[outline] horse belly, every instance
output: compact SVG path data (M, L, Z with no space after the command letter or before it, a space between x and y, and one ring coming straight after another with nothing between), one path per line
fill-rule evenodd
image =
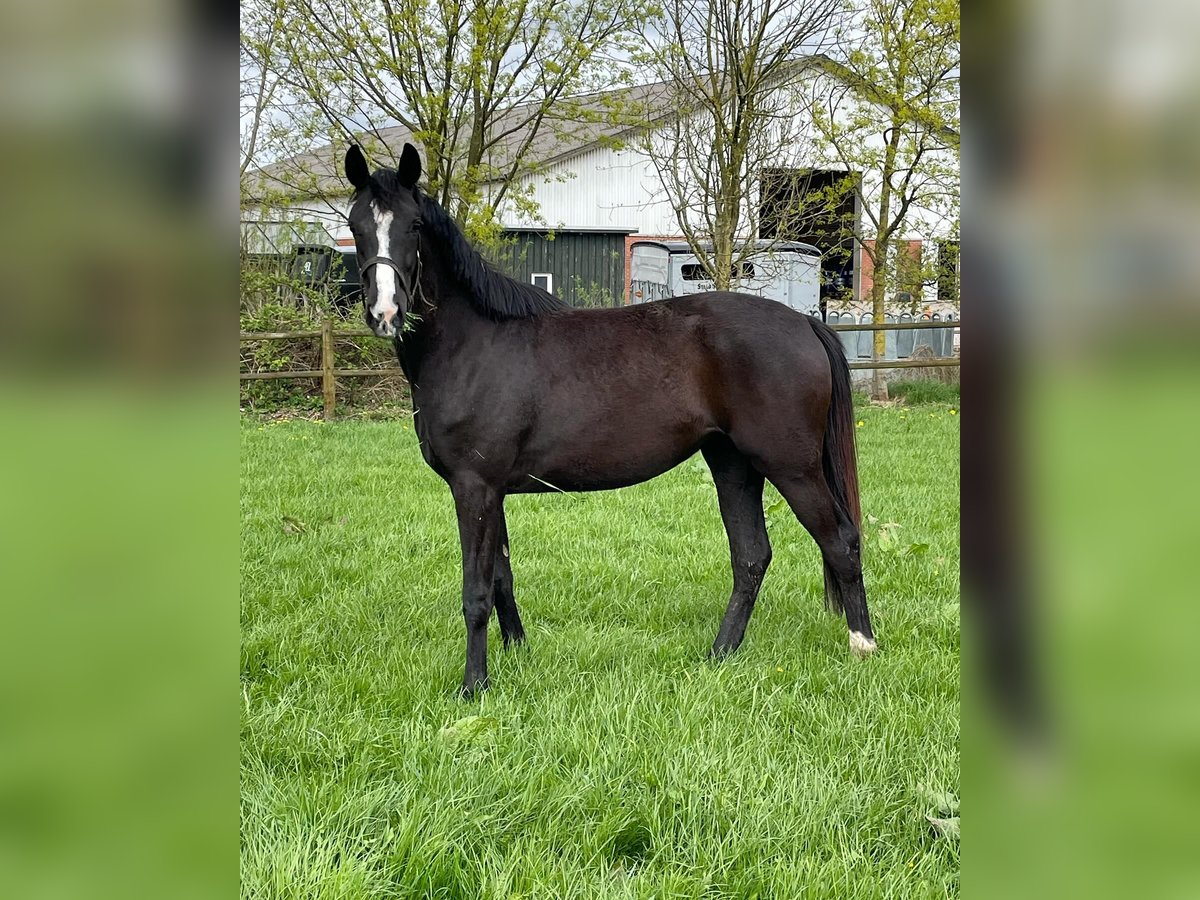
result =
M574 429L564 422L531 443L518 468L513 480L518 489L529 491L547 490L584 491L613 489L643 482L664 473L694 454L706 436L717 429L700 418L665 418L660 414L645 415L629 409L624 415L583 423Z

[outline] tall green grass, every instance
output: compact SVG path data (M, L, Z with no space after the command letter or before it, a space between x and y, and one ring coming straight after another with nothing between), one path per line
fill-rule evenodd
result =
M908 405L939 404L950 404L957 405L960 401L960 385L956 382L947 382L931 379L893 381L888 385L889 395L894 398L903 399Z
M507 503L517 598L529 637L528 647L504 652L493 622L490 653L492 689L470 703L456 698L464 661L457 537L449 491L421 460L409 421L243 424L242 895L255 898L929 897L958 894L958 846L929 830L930 791L958 791L958 420L944 407L858 411L867 585L880 651L860 662L849 655L845 624L825 613L817 548L789 514L769 517L775 558L741 651L720 665L705 661L729 592L728 552L711 483L698 457L650 484L602 494L513 497ZM476 714L473 733L452 727Z

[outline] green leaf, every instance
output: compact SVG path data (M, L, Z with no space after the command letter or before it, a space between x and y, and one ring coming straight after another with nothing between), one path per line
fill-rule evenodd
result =
M925 554L929 549L929 543L910 543L908 547L904 550L904 555L915 556Z
M485 742L490 739L493 731L499 727L499 721L496 717L490 716L473 715L462 718L440 730L439 737L443 742L452 745L472 744L477 745Z
M959 798L951 791L937 791L927 786L922 786L917 789L918 794L932 812L942 814L957 815L959 811Z
M945 818L939 818L930 816L926 816L927 821L930 823L933 829L939 836L956 841L960 839L960 818L956 816Z
M881 549L887 551L895 549L896 545L896 539L892 530L900 528L899 523L889 522L880 526L878 534L878 543Z

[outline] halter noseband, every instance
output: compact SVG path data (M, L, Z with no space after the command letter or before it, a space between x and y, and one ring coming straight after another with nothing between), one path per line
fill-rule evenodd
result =
M378 255L368 258L359 268L360 281L364 276L366 272L374 266L382 264L394 270L411 306L415 304L417 299L425 301L424 295L421 284L422 263L420 249L420 239L418 234L416 251L415 284L408 284L405 274L396 261L386 256ZM400 327L397 331L397 341L406 326L407 316L413 312L410 308L407 312L401 308L403 314Z
M407 283L406 275L397 263L389 257L376 255L365 261L359 268L360 278L372 267L381 264L388 266L396 272L402 288L410 299L416 299L411 285ZM421 261L419 244L416 255L416 283L419 291L420 285Z
M384 264L394 269L399 274L403 277L403 273L397 263L391 258L377 255L368 259L360 268L360 274L365 272L370 268L378 264Z

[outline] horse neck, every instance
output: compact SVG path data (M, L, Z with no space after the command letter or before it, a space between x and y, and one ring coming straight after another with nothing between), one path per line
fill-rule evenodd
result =
M493 327L493 323L480 313L446 262L447 256L438 246L422 247L418 297L412 308L417 317L399 345L398 352L411 381L417 379L425 361L439 350L448 350L452 355L458 347Z

